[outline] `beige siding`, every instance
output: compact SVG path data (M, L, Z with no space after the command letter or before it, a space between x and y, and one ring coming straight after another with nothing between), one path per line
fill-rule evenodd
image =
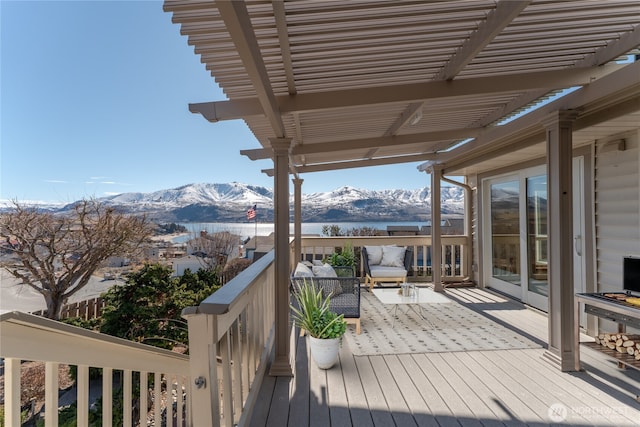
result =
M631 254L640 255L640 184L639 161L640 155L638 134L634 132L616 136L597 142L596 147L595 174L595 196L597 259L597 286L600 291L622 289L622 257ZM604 151L603 147L610 141L622 138L626 139L626 151Z

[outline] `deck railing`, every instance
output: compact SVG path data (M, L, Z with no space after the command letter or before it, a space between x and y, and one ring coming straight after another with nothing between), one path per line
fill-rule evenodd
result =
M112 426L114 417L113 382L114 374L120 373L123 392L122 409L122 426L146 425L151 414L156 426L161 426L160 419L173 420L176 426L191 425L189 419L189 390L188 386L189 356L94 332L30 314L18 312L0 314L0 357L4 359L4 394L5 426L21 426L21 364L25 361L45 362L45 403L44 410L45 426L57 426L59 405L59 364L77 365L77 409L76 426L89 426L89 410L90 368L100 368L102 388L102 426ZM138 378L140 394L134 397L134 377ZM153 391L149 394L150 376L153 382ZM131 403L138 399L137 408Z
M393 245L413 247L413 258L412 267L408 277L412 280L431 280L432 276L431 254L432 246L432 239L430 235L418 235L414 236L368 236L322 237L301 237L301 260L322 259L348 243L359 253L362 246ZM470 276L471 270L471 237L465 236L441 235L442 257L441 276L443 281L451 282L467 280ZM361 260L358 266L359 277L365 276ZM297 261L292 255L292 270Z
M274 308L275 287L274 252L272 251L253 264L197 306L184 309L183 316L188 320L191 364L193 420L193 426L245 426L250 421L251 411L256 399L273 345L275 317Z
M89 366L103 369L103 425L109 426L113 417L112 384L113 371L121 370L124 381L124 426L135 425L132 416L132 374L140 371L140 408L148 408L147 388L150 373L156 380L152 398L154 417L160 417L165 406L166 420L174 419L177 426L242 426L248 424L273 346L275 317L274 308L275 287L274 256L273 251L261 258L197 306L184 309L183 316L187 319L189 331L189 356L119 339L24 313L7 313L1 316L0 341L0 357L5 358L5 417L8 425L20 425L20 364L24 359L46 362L46 385L45 422L48 427L57 425L58 397L57 376L58 364L78 365L78 426L88 425ZM321 259L348 243L357 250L363 246L392 244L413 247L413 261L410 276L418 280L429 280L432 272L430 261L431 236L350 237L302 237L302 259ZM470 274L470 236L442 236L443 280L465 280ZM147 413L143 409L139 416L141 425L147 425ZM161 405L162 400L173 395L173 404ZM166 394L161 387L166 384Z

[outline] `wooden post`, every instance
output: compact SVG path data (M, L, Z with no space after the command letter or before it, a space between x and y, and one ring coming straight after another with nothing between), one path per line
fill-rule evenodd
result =
M442 282L442 256L441 233L441 179L442 171L441 167L437 165L433 165L430 170L431 176L431 234L432 244L431 257L432 275L434 287L434 291L443 293L444 289Z
M570 111L556 111L543 120L547 135L548 220L548 264L549 308L548 312L549 328L548 350L544 356L559 366L562 371L579 371L579 353L575 346L574 315L573 248L573 216L572 173L572 124L578 113Z
M289 190L288 182L289 164L288 158L291 138L272 138L271 142L274 155L274 200L275 216L274 220L275 242L275 356L270 371L271 376L293 376L290 358L289 332L290 328L289 315Z
M296 264L301 260L301 211L302 185L304 180L299 178L294 178L292 181L294 185L294 258L293 263L294 269Z

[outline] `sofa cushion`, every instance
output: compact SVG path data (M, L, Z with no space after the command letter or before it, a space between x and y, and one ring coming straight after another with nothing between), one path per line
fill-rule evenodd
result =
M330 300L330 310L342 314L347 318L352 317L360 317L359 306L359 295L355 295L351 293L344 293L333 297Z
M397 267L404 268L404 258L406 250L406 247L388 246L382 246L382 258L379 264L382 266Z
M293 275L295 277L313 277L314 275L312 270L300 261L297 265Z
M376 265L380 264L382 259L383 253L383 247L381 246L365 246L368 258L368 261L370 265Z
M390 278L406 277L407 271L402 267L378 266L371 266L371 276L374 277L379 278L392 277Z

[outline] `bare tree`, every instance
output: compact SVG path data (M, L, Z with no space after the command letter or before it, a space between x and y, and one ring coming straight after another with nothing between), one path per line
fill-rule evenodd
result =
M238 247L240 241L240 237L228 231L223 231L211 233L204 231L197 237L191 239L188 243L191 249L191 253L196 254L202 257L203 267L208 270L213 270L218 266L223 268L229 259L233 258L234 254Z
M136 217L123 214L101 204L95 200L82 200L76 204L70 214L55 214L43 211L14 202L14 207L10 212L0 215L0 237L6 246L14 256L3 266L10 274L21 280L23 285L29 286L43 295L47 306L47 318L58 319L65 300L87 285L91 276L100 265L111 256L120 255L136 255L152 232L152 224L144 217Z

